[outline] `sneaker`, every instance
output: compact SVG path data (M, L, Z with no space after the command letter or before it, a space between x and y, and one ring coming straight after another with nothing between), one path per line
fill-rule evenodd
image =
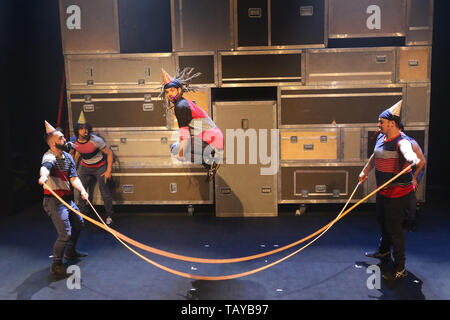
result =
M106 226L107 225L110 227L112 227L113 223L113 219L109 216L105 219Z
M67 276L67 270L63 263L61 262L54 262L51 267L50 272L52 275L60 277Z
M395 281L404 278L408 275L408 273L405 268L401 270L392 272L391 273L383 274L383 278L386 280L391 281Z
M208 172L208 180L211 181L212 181L216 174L219 167L220 167L220 163L216 163L214 162L210 167L209 171Z
M67 260L71 261L75 261L80 258L82 258L88 256L88 253L84 252L80 252L72 249L68 249L64 255L64 258Z

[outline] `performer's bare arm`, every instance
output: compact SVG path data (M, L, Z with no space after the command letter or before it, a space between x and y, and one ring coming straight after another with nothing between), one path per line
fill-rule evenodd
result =
M79 177L73 177L69 179L74 188L76 188L80 193L83 199L87 200L89 197L89 196L84 187L82 184L81 179L80 181Z
M43 165L40 169L40 177L38 181L39 184L42 185L46 182L50 173L50 171L44 166Z
M416 141L411 141L413 151L415 152L420 161L416 166L413 173L413 182L416 189L418 185L417 178L421 171L425 168L426 164L426 160L422 151L420 147L417 143Z
M420 160L416 154L413 150L411 142L408 140L404 139L399 142L398 145L400 151L408 163L412 164L417 165L420 163Z
M113 154L112 150L108 147L107 146L101 150L107 157L107 170L100 176L104 176L106 184L107 180L111 178L112 167L113 161Z
M359 176L359 182L362 183L367 180L368 176L368 175L372 169L373 169L375 164L374 155L372 154L367 163L361 172Z

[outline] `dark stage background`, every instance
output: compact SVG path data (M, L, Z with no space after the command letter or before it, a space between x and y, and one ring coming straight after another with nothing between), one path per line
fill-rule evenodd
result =
M2 85L1 105L2 133L2 176L3 188L8 190L3 194L5 207L0 211L0 215L13 214L39 202L42 196L42 189L37 183L41 158L47 147L43 140L45 119L56 125L64 65L61 43L58 1L54 0L1 0L0 5L0 41ZM435 8L432 65L432 84L427 183L427 200L439 194L444 195L450 176L448 168L450 143L447 136L450 113L447 101L449 72L449 23L450 5L448 0L435 0ZM170 0L148 1L151 6L160 6L159 14L152 17L158 29L161 52L171 52L170 7ZM62 119L67 119L65 112Z

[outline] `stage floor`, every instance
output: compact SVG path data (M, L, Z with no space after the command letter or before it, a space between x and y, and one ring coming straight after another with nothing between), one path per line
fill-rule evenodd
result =
M95 226L85 228L80 236L78 249L88 252L89 256L75 263L80 269L81 289L68 289L67 279L56 279L49 275L52 248L56 235L53 225L39 204L17 215L0 218L0 299L5 300L120 300L302 300L345 300L450 299L450 213L444 204L434 201L433 206L426 204L421 212L417 231L407 233L407 277L395 283L380 280L380 287L370 288L368 267L377 264L378 260L366 258L364 252L376 249L379 236L373 204L367 204L354 210L335 225L321 238L298 254L266 270L237 279L220 281L193 280L168 273L135 256L125 248L111 235ZM180 211L158 213L153 206L151 212L117 212L115 229L132 238L153 247L184 255L205 258L231 258L245 256L267 251L292 243L315 231L335 218L340 206L310 206L304 215L295 216L289 207L275 218L218 218L198 210L192 217ZM139 250L145 256L160 264L183 272L200 275L223 275L239 273L264 266L283 257L300 247L296 246L285 251L252 261L229 264L204 264L172 260Z

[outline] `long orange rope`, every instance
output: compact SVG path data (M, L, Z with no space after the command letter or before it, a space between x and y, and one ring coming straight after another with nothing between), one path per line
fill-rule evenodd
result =
M92 223L107 231L112 230L117 237L130 244L136 247L149 252L159 255L174 259L191 262L216 264L223 263L231 263L247 261L267 256L286 250L310 239L331 226L334 222L331 222L315 232L297 241L282 247L269 251L258 254L238 258L220 259L212 259L191 257L177 254L165 251L151 247L136 241L124 235L113 229L109 228L76 210L69 205L55 193L44 183L44 186L60 201L68 208L75 213ZM403 174L407 172L411 167L411 165L402 170L401 172L366 196L337 218L336 222L342 218L357 206Z
M196 275L190 274L169 268L149 259L131 248L121 240L118 233L117 233L106 225L96 211L95 211L103 224L101 224L90 218L85 216L89 222L90 221L108 231L109 232L128 249L142 259L155 266L170 273L187 278L199 280L210 280L208 281L226 280L233 279L249 275L265 270L285 260L301 251L322 236L335 223L355 208L361 203L383 188L388 184L393 181L401 175L408 171L411 167L411 165L401 171L401 172L365 197L360 200L349 209L342 213L343 209L337 217L325 227L314 233L322 232L318 237L298 250L274 262L259 268L236 274L217 276L212 276ZM74 209L58 196L44 183L44 186L50 190L59 200L71 210L78 214L84 215ZM353 192L352 197L355 192L359 184L357 186ZM346 205L348 204L351 198L350 198ZM312 237L312 235L304 238ZM92 204L88 203L93 207Z

